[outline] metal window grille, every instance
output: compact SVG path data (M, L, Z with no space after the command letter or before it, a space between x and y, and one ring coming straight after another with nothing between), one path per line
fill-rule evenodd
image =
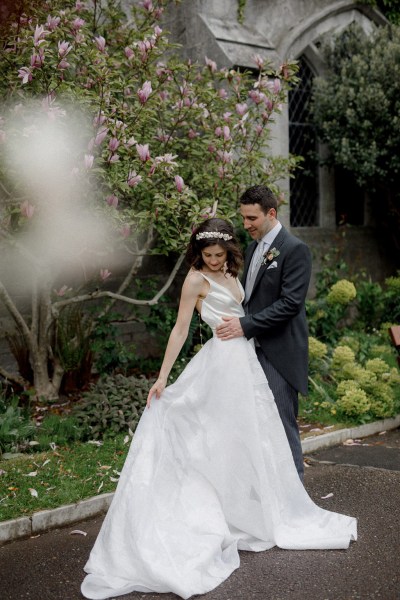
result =
M290 223L292 227L304 227L317 226L319 217L319 194L317 148L317 139L315 131L310 119L310 104L312 84L314 75L303 56L299 60L299 74L300 80L297 86L290 91L289 96L289 153L302 156L303 160L290 183Z

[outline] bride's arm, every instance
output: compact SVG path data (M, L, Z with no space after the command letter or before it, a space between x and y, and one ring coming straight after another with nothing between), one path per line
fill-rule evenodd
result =
M166 386L169 374L187 338L192 315L199 297L204 289L205 281L201 274L195 271L190 271L185 280L182 289L177 319L175 325L171 331L159 375L157 380L150 390L147 399L147 406L149 406L154 393L158 399Z

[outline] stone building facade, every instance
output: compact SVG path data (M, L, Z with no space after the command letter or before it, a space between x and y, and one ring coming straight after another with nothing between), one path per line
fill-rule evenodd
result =
M238 0L185 0L171 9L167 17L167 26L174 40L181 44L183 56L202 63L206 56L216 62L218 67L256 68L253 56L257 54L277 67L289 58L299 60L301 82L291 93L281 115L276 121L269 150L274 154L285 155L289 153L308 156L310 149L323 157L328 150L315 139L307 121L311 88L313 77L324 76L325 67L321 47L324 40L338 33L352 23L358 23L367 33L387 22L382 14L369 6L348 0L245 0L243 22L238 21ZM354 272L362 268L375 280L382 281L386 276L394 274L395 266L390 256L385 255L371 215L368 196L340 169L323 168L307 159L293 180L282 181L281 186L289 202L280 209L280 220L312 247L314 258L314 275L321 267L321 256L340 256Z

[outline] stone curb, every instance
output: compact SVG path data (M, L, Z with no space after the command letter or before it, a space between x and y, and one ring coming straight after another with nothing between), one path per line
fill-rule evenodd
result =
M301 445L304 454L330 447L341 443L348 439L363 438L383 431L395 429L400 426L400 414L395 417L386 419L362 425L334 431L310 438L302 440Z
M67 505L54 509L40 511L29 517L23 517L11 520L0 522L0 546L8 542L40 534L51 529L71 524L100 515L106 512L111 503L114 493L110 492L81 501L74 504ZM304 454L313 452L339 444L346 440L365 437L384 431L394 429L400 426L400 414L395 417L355 427L339 430L302 440L302 449Z

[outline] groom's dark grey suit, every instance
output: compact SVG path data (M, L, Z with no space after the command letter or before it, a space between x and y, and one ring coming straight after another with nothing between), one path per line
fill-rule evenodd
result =
M305 301L311 274L311 253L307 245L282 227L271 245L280 254L259 268L250 296L244 301L245 316L239 319L246 339L256 338L257 354L271 387L290 444L297 469L302 479L304 470L300 439L296 419L298 407L297 393L307 394L308 384L308 329L305 310ZM246 250L243 278L243 284L245 288L252 256L257 246L257 242L252 242Z

